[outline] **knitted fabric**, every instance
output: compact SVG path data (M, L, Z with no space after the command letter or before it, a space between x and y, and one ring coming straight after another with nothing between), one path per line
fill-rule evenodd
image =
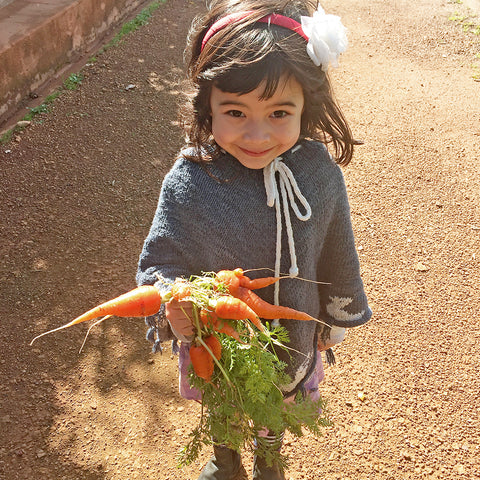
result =
M137 284L155 284L159 274L168 282L173 282L175 278L240 267L244 269L274 268L276 255L276 210L268 206L264 183L263 170L248 169L226 152L217 160L206 165L196 164L180 156L164 180L155 217L140 256L137 277ZM320 284L289 278L280 280L279 304L304 311L332 325L351 327L366 323L371 315L363 287L350 219L350 212L346 189L342 173L321 143L302 140L300 149L295 147L282 155L283 161L291 170L302 193L308 201L312 210L311 218L307 222L291 217L294 236L299 277L326 283ZM281 320L281 324L287 328L290 338L288 353L278 352L287 365L287 371L293 382L285 390L286 394L296 391L315 369L318 323L289 320ZM286 236L282 241L281 272L288 272L291 263ZM267 301L273 303L274 287L267 287L256 292ZM252 277L269 275L270 269L251 273Z

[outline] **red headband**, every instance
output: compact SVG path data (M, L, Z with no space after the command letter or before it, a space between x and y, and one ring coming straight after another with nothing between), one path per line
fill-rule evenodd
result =
M258 19L258 22L272 24L286 28L291 30L303 37L308 42L309 39L304 32L300 23L288 17L274 13ZM228 15L215 22L209 29L205 35L202 42L201 49L202 50L209 39L228 25L235 22L243 19L254 13L254 11L245 11L243 12L239 12Z

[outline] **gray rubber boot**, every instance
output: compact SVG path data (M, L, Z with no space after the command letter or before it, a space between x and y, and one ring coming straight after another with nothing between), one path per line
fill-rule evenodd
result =
M254 455L253 473L252 480L285 480L284 470L281 465L274 463L272 465L268 465L265 459L257 455ZM282 445L284 434L275 435L273 432L268 432L268 435L263 437L262 441L266 443L271 448L280 451Z
M281 466L277 465L268 466L265 460L261 457L255 455L254 458L253 474L252 479L255 480L285 480L284 472Z
M197 480L242 480L247 478L245 470L241 462L241 457L239 453L222 445L214 445L214 455L205 466Z

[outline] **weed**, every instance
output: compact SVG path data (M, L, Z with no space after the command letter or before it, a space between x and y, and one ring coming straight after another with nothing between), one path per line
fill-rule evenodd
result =
M45 102L33 108L27 107L28 113L24 116L22 120L30 121L36 116L42 114L47 113L50 111L49 106L49 104Z
M132 20L124 24L117 35L108 43L100 49L99 54L100 54L112 47L119 44L122 40L124 36L129 34L133 32L142 26L147 24L152 15L154 11L158 9L165 0L159 0L154 2L144 9Z
M2 135L0 137L0 145L6 144L9 143L13 135L14 131L14 129L10 129L12 130L9 130Z
M73 73L63 82L63 87L68 90L76 90L77 87L82 83L83 79L84 78L82 73Z
M45 103L42 103L36 107L30 108L27 109L30 110L30 116L32 117L36 115L49 112L49 104ZM26 118L26 120L30 120L32 118Z
M456 22L463 22L467 17L468 19L468 15L462 15L458 12L454 12L454 14L449 17L448 20Z
M61 95L61 91L60 90L56 90L56 91L49 95L45 98L45 103L49 104L53 102L55 99Z
M477 36L480 35L480 26L477 15L472 14L471 10L467 7L467 13L462 14L456 11L447 19L454 22L455 22L461 27L463 31L467 36L472 34ZM480 68L477 63L473 63L472 66L473 72L474 72L472 76L475 81L480 81ZM475 58L480 58L478 53L477 55L476 53ZM451 2L452 3L463 3L458 1Z
M473 72L472 78L476 81L480 81L480 66L477 64L472 64L472 68L474 73Z
M23 118L22 120L30 121L36 116L40 114L48 113L50 110L50 106L58 96L60 96L61 92L62 91L58 90L53 93L47 96L42 104L32 108L26 108L30 111Z

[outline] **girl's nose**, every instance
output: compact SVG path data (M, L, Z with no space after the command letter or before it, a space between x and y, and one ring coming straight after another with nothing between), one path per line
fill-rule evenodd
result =
M264 122L251 120L246 126L243 133L244 140L251 142L257 143L261 143L269 140L270 136L270 127L266 126Z

